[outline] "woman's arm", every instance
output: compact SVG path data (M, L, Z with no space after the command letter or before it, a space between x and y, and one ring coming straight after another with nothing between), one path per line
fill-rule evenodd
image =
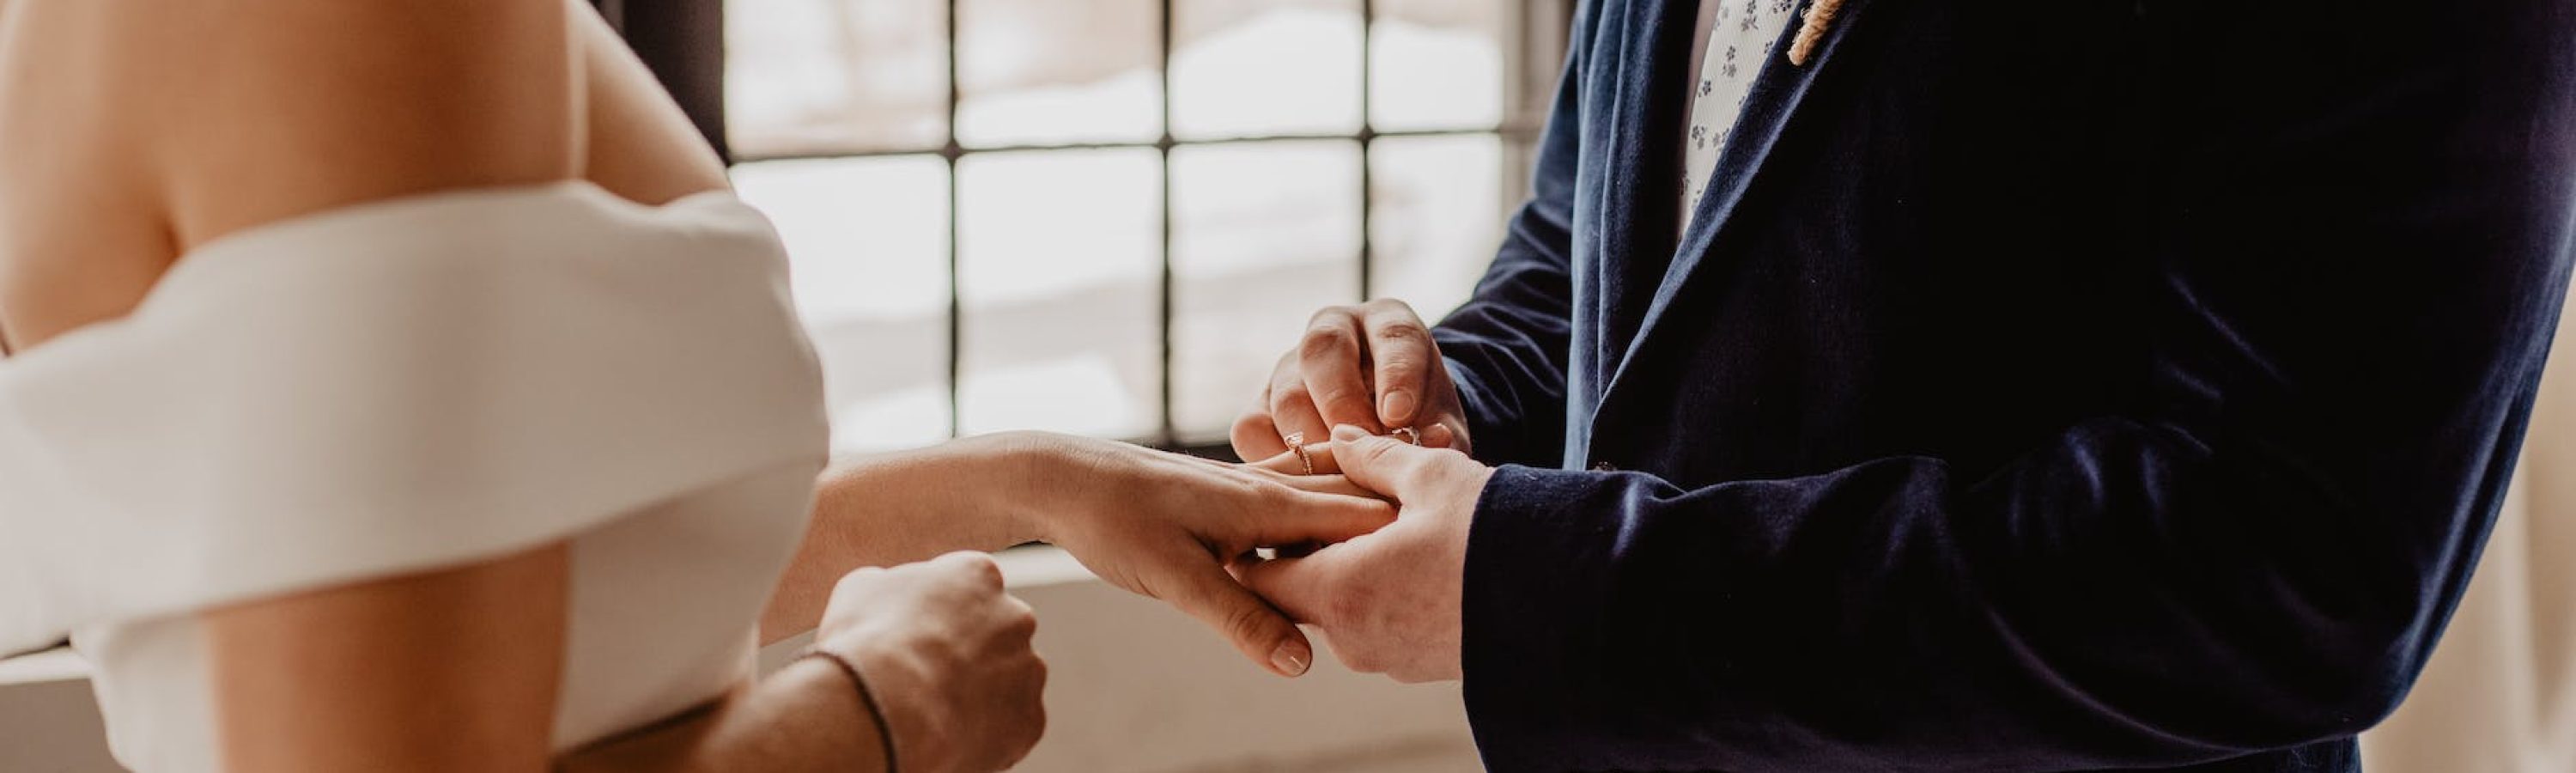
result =
M566 551L557 545L474 566L346 586L215 610L205 614L217 725L226 770L280 773L362 770L440 770L535 771L546 767L566 626Z
M447 189L547 182L587 176L618 195L650 203L724 186L721 168L686 126L642 69L584 5L484 0L399 4L233 0L157 10L134 18L166 17L121 59L153 58L132 88L152 92L168 119L155 139L157 187L178 250L269 221L370 201ZM867 770L884 759L882 741L849 679L827 663L805 662L723 697L686 717L557 762L551 736L567 626L566 549L560 543L485 563L242 604L205 613L224 761L233 770L541 770L556 764L571 770ZM195 36L159 34L193 27Z
M1230 577L1224 563L1257 547L1343 541L1375 530L1393 520L1393 507L1334 476L1291 475L1258 466L1232 465L1115 442L1037 432L1015 432L968 438L925 450L849 461L824 474L807 537L763 616L763 640L773 641L813 628L832 579L854 568L911 561L949 550L990 550L1033 541L1060 545L1101 578L1130 591L1171 603L1226 636L1253 661L1287 677L1301 675L1312 662L1312 647L1290 621Z
M137 109L160 111L145 154L162 160L154 177L168 224L181 252L229 233L309 213L446 189L569 180L577 153L568 18L560 5L502 0L450 0L432 3L319 3L284 0L222 0L127 9L158 33L195 29L123 52L147 61L131 74L153 76L121 87L152 93ZM437 770L533 771L547 768L566 626L567 554L560 543L479 564L250 602L203 613L225 769L246 771Z

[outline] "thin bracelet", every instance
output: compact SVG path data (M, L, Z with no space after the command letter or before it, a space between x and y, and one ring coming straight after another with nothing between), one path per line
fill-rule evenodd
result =
M847 658L838 653L817 648L809 648L796 659L820 658L830 661L850 677L880 736L885 753L886 773L899 773L895 738L884 710L859 668Z

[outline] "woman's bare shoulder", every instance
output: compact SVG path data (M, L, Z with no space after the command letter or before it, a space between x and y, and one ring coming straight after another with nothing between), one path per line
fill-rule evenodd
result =
M172 231L183 248L244 227L336 206L430 190L566 179L575 172L578 153L574 58L565 5L521 0L440 0L424 2L314 2L310 0L16 0L18 24L56 29L18 31L17 38L63 34L62 51L34 58L39 63L87 59L90 68L31 66L21 76L82 86L52 89L51 101L96 100L79 106L119 131L167 202Z
M224 234L312 212L433 190L566 180L578 173L582 153L577 62L568 3L492 0L353 2L301 0L6 0L0 7L0 149L0 252L0 317L21 339L119 314L132 304L176 255Z

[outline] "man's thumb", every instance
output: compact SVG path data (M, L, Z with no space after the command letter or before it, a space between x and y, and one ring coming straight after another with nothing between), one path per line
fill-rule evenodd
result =
M1401 499L1404 492L1400 490L1409 470L1418 462L1417 454L1429 453L1428 449L1421 448L1387 436L1372 435L1354 425L1339 425L1333 429L1334 455L1343 475L1354 483L1380 494Z

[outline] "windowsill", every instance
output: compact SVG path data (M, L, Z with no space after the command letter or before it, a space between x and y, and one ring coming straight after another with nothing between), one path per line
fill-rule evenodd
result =
M20 685L86 680L89 667L81 657L67 648L57 648L24 656L0 660L0 687Z
M1030 546L997 553L996 560L1003 570L1007 585L1015 591L1097 581L1096 577L1069 554L1050 546ZM89 670L86 660L68 648L57 648L0 660L0 687L40 683L87 680Z

